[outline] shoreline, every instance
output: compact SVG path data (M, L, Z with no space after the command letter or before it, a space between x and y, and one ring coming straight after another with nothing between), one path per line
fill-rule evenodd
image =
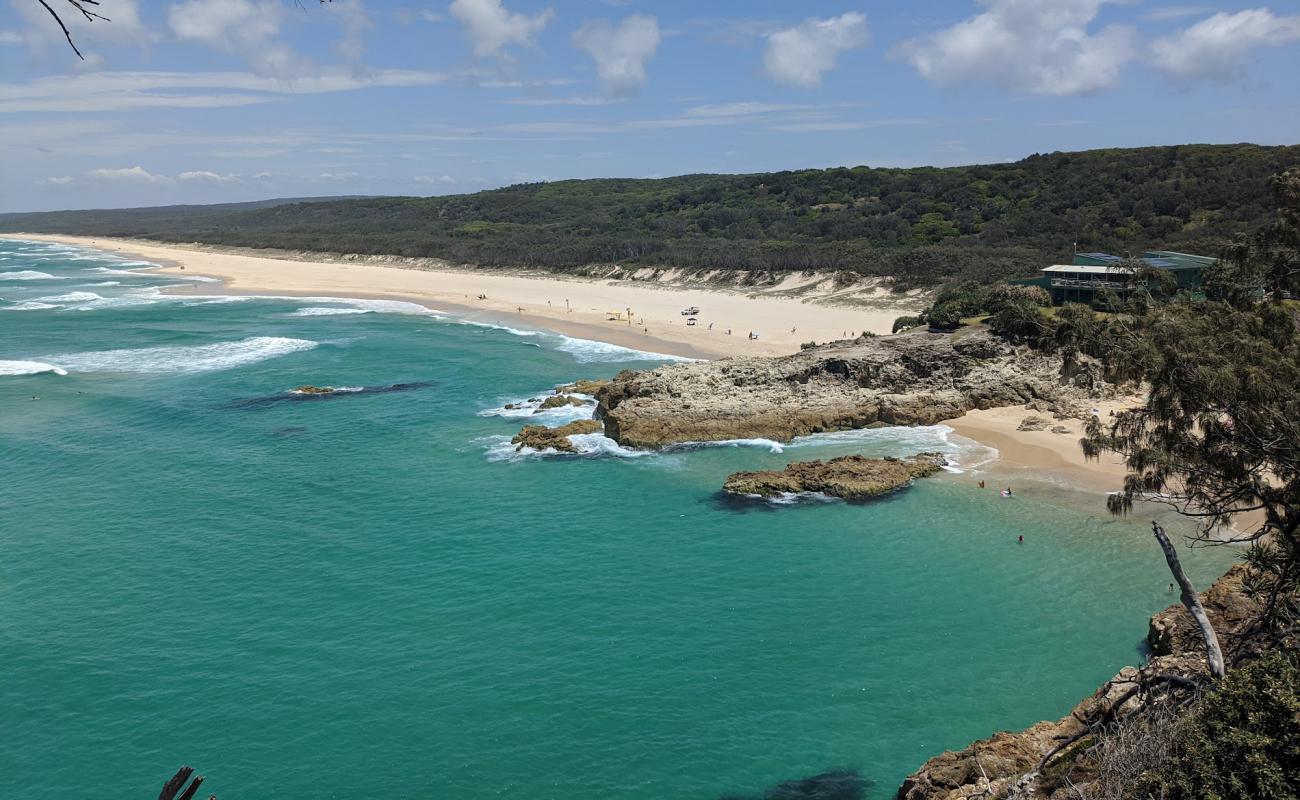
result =
M450 299L447 291L378 290L360 285L357 276L424 276L435 281L450 275L462 278L522 281L522 288L537 291L539 283L574 295L581 286L600 286L600 281L417 270L371 265L273 259L261 256L211 252L126 239L35 234L9 234L13 237L85 246L160 265L156 271L174 277L193 275L216 278L220 283L198 283L165 288L163 293L175 295L316 297L405 301L467 321L546 331L679 358L711 359L736 355L774 355L770 353L718 349L723 345L756 345L743 337L722 343L689 341L683 334L700 332L682 324L663 326L680 335L671 338L647 333L635 327L590 321L591 314L522 313L500 308L501 303L472 305ZM1115 456L1105 456L1098 462L1086 462L1078 443L1084 425L1079 419L1056 420L1048 413L1013 406L968 412L960 417L941 421L957 435L998 451L996 457L967 471L972 480L985 479L994 486L1024 482L1047 484L1105 494L1122 488L1125 465ZM735 293L643 287L622 280L616 290L654 293L680 304L682 293L759 302ZM815 315L831 307L788 299L763 299ZM1049 431L1018 431L1019 422L1031 414L1049 418ZM269 263L290 270L286 281L260 280L258 270ZM1132 398L1096 404L1102 416L1141 400ZM323 268L336 278L321 282L315 269ZM1058 424L1070 429L1069 435L1050 432ZM342 273L348 273L342 287L336 283Z
M173 276L193 274L220 279L222 284L182 292L233 295L325 296L347 298L401 300L473 319L518 327L531 327L666 355L711 359L748 355L775 356L798 352L803 342L848 339L862 332L889 333L895 317L914 312L915 299L908 305L882 300L879 304L848 305L814 301L820 298L750 294L718 288L683 287L625 280L609 280L520 272L385 265L365 262L300 259L119 238L45 234L13 233L13 237L83 246L161 264L160 272ZM688 326L681 309L699 306L698 325ZM617 312L621 319L610 321L610 312Z

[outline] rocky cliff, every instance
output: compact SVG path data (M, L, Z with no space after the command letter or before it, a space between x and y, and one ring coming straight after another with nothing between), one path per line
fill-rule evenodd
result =
M1087 789L1090 774L1087 756L1076 750L1063 750L1053 769L1037 769L1042 761L1054 748L1087 731L1090 724L1123 718L1137 703L1132 690L1167 675L1192 677L1206 675L1204 645L1189 614L1181 605L1174 605L1153 616L1149 625L1153 657L1142 669L1127 667L1074 708L1070 714L1055 722L1045 721L1017 733L999 732L958 751L946 752L930 760L908 778L897 792L897 800L964 800L975 797L1013 797L1019 800L1077 800ZM1237 564L1200 596L1225 648L1234 640L1226 634L1238 629L1243 622L1259 611L1259 602L1244 595L1242 582L1246 568ZM1061 768L1068 763L1073 769Z
M1099 368L1089 363L1066 364L1060 357L1012 345L983 329L965 329L955 334L921 332L832 343L780 358L750 357L669 365L645 372L625 371L597 390L597 417L604 422L606 435L626 446L654 448L681 442L757 438L785 441L804 434L886 425L924 425L958 416L968 410L1040 402L1050 404L1111 394L1113 388L1102 379Z

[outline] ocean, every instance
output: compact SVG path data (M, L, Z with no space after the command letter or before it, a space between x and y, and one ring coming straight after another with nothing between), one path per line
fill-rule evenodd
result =
M925 759L992 733L1060 716L1124 665L1138 663L1148 615L1170 604L1167 571L1142 514L1124 521L1106 516L1103 497L1026 484L1010 500L975 485L988 451L941 428L894 428L812 437L782 446L762 440L640 453L593 434L574 457L515 452L508 440L525 422L563 423L590 408L531 413L555 384L664 363L657 355L383 301L162 295L183 280L151 273L150 265L78 247L0 239L0 738L0 798L74 792L113 798L149 797L183 763L208 776L201 795L235 798L498 798L576 800L760 797L769 786L834 770L854 770L884 798ZM958 468L878 502L739 503L718 496L729 472L849 453L906 455L936 448L952 454ZM1233 556L1222 549L1187 552L1189 573L1206 586ZM306 384L354 389L316 398L290 392Z

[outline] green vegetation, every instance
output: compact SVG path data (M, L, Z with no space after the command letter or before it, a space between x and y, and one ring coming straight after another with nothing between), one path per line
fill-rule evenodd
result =
M1255 800L1297 800L1300 796L1300 669L1293 659L1275 653L1233 671L1184 718L1175 724L1171 750L1164 764L1140 777L1126 796L1135 800L1232 800L1239 797Z
M370 198L341 201L284 203L267 208L177 214L171 209L0 215L0 230L128 236L240 246L440 258L463 263L570 270L607 263L711 269L730 268L775 272L818 269L887 277L897 289L1024 276L1052 261L1068 260L1073 244L1087 250L1135 251L1152 248L1215 252L1223 241L1258 226L1268 216L1267 177L1300 163L1300 147L1190 145L1035 155L1015 163L948 168L891 169L860 167L745 175L693 175L657 180L588 180L522 185L468 195L433 198Z

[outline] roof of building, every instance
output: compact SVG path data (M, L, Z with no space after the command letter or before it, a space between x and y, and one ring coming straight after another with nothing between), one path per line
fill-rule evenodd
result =
M1054 265L1043 269L1042 272L1047 273L1066 273L1127 275L1131 272L1124 268L1105 265Z
M1216 259L1211 257L1180 253L1171 251L1146 251L1140 255L1141 260L1150 266L1168 270L1202 269L1215 263ZM1087 266L1088 262L1097 262L1102 265L1113 264L1123 261L1125 257L1103 252L1076 253L1076 261L1083 260Z

